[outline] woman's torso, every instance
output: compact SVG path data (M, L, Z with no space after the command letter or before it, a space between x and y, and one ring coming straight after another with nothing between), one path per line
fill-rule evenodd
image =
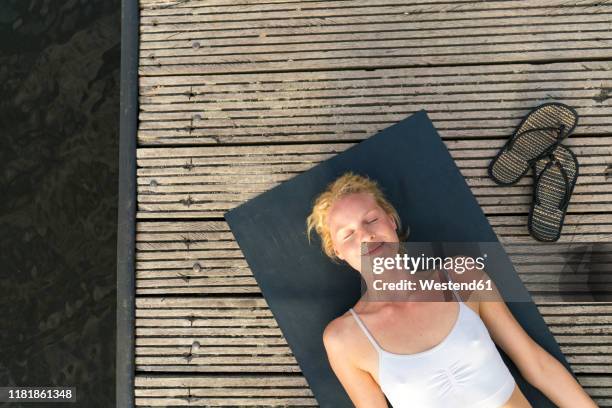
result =
M493 343L486 328L478 315L478 302L422 302L398 303L387 308L370 311L366 302L358 302L353 311L363 327L356 326L354 335L359 339L359 348L364 351L359 353L356 362L360 368L370 373L395 408L404 406L437 407L461 407L465 406L498 407L526 407L530 406L518 388Z

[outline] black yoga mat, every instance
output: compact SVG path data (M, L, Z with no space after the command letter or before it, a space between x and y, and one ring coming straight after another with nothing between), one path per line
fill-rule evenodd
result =
M347 171L365 175L379 182L388 198L398 211L403 224L410 225L409 241L484 242L497 242L496 236L456 165L425 112L421 111L367 139L334 157L256 197L225 214L225 218L242 250L268 304L320 406L338 408L354 406L329 365L321 337L327 323L348 310L360 297L360 274L344 264L333 264L322 252L317 238L309 245L305 231L305 223L314 199L328 183ZM515 317L533 339L571 370L559 347L533 302L513 302L507 304ZM487 268L487 272L501 291L522 291L530 298L504 251L497 258L498 268ZM539 408L555 406L540 392L524 380L511 360L500 350L501 354L520 387L532 405Z

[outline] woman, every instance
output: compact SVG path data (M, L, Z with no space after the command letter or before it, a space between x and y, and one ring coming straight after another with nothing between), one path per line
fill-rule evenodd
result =
M471 299L464 301L455 293L457 302L411 301L365 301L363 297L348 312L329 323L323 333L323 340L331 367L356 407L372 408L387 407L385 395L395 408L410 407L424 408L429 407L527 407L531 406L517 385L494 345L494 340L514 362L524 378L560 407L596 407L594 402L562 364L531 339L515 319L504 302L485 302ZM334 260L342 260L361 273L362 248L370 256L381 255L393 245L380 243L398 243L401 224L398 214L372 180L348 172L332 183L316 200L307 222L308 236L314 228L321 239L324 252ZM443 275L431 273L442 281Z

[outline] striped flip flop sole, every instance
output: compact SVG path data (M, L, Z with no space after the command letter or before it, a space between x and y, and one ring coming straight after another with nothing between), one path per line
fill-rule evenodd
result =
M534 193L528 221L528 228L531 235L537 240L547 242L553 242L559 240L568 204L578 176L579 168L578 160L571 150L560 143L550 155L533 163L534 179Z

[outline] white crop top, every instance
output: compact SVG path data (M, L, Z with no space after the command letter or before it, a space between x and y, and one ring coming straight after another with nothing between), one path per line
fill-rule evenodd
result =
M508 401L515 387L515 380L503 361L482 320L471 308L463 303L455 293L459 307L458 317L452 329L442 342L432 348L422 352L413 354L395 354L382 349L370 333L355 311L351 307L350 311L378 354L379 385L387 398L394 408L452 408L456 407L483 408L498 408Z

